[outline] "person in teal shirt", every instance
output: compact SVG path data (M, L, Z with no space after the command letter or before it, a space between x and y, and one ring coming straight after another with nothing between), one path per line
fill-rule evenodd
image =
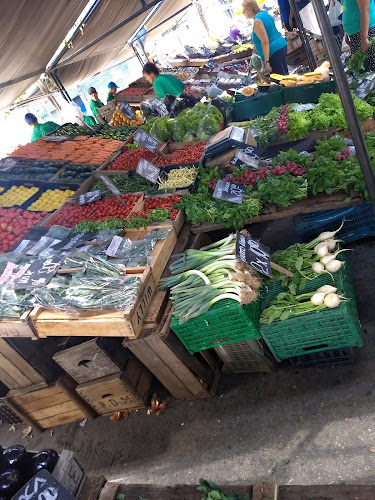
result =
M286 60L287 52L287 43L278 31L272 16L266 12L260 10L256 0L244 0L242 5L243 9L243 14L250 19L254 19L253 42L257 52L263 61L267 73L275 73L284 75L288 74L288 69Z
M151 63L146 63L143 69L143 76L149 83L153 85L154 90L156 97L163 98L168 94L170 94L178 96L183 92L184 84L172 74L160 74L159 70L155 64Z
M111 81L108 85L108 89L107 104L113 100L114 100L117 92L118 87L115 82Z
M33 127L33 131L32 133L30 142L33 142L39 139L56 130L60 126L54 122L50 121L43 123L38 123L38 119L35 115L31 113L27 113L25 116L25 120L27 124Z
M375 71L375 47L370 45L369 39L374 38L375 36L375 5L374 0L342 0L343 10L342 19L344 30L348 36L348 41L350 48L352 54L359 49L367 53L368 56L365 62L365 70L369 72Z

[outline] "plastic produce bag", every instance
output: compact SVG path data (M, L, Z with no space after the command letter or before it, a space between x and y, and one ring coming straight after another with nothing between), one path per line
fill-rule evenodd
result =
M184 138L184 136L186 132L185 121L183 120L174 120L172 124L171 125L171 131L174 142L182 142Z
M72 229L64 227L64 226L55 225L50 227L46 235L46 236L50 238L62 240L68 237L69 237L72 232Z
M220 123L213 117L208 114L204 116L199 125L198 130L197 136L198 140L203 140L201 141L207 140L214 134L218 132L220 129Z
M193 96L182 94L176 98L171 108L170 116L175 117L179 116L180 113L186 109L191 108L193 108L197 102L197 98L196 100Z
M169 113L170 113L174 103L176 99L176 96L171 94L167 94L164 98L163 101Z
M330 0L329 4L328 15L329 20L332 27L338 26L342 24L342 21L338 18L341 14L342 8L341 3L337 0Z
M170 138L171 134L168 128L167 121L168 123L169 117L164 117L166 118L161 118L155 121L151 129L150 134L154 137L161 143L165 142Z
M70 275L61 275L57 276L54 276L46 286L32 289L31 292L31 300L34 306L39 306L56 310L61 310L65 309L65 293L68 288L70 283L71 277Z
M159 114L152 104L151 104L147 101L140 103L140 108L142 119L146 122L151 119L159 117Z

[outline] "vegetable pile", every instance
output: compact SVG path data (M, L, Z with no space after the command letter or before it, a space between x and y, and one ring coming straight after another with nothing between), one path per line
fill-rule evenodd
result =
M93 165L70 165L68 164L60 174L54 180L54 182L62 182L79 184L84 182L91 174L97 167Z
M0 249L1 253L7 252L11 248L21 239L25 236L29 229L35 225L47 214L46 212L34 213L23 210L19 208L12 208L8 209L0 208Z
M106 139L110 139L120 141L125 141L130 138L131 135L136 131L138 127L133 125L138 125L136 124L132 124L132 126L113 126L106 124L100 131L101 136Z
M197 167L181 167L181 166L171 170L159 179L158 184L158 189L166 189L181 188L190 186L195 180L197 176Z
M66 199L74 194L74 191L67 189L66 190L54 189L55 190L48 189L35 201L31 205L27 207L28 210L35 211L45 211L49 212L54 210L58 208L63 204Z
M132 175L128 173L124 175L117 175L109 177L110 181L118 188L121 194L142 192L151 189L153 185L150 181L136 174ZM103 181L99 180L92 186L91 190L101 190L103 193L107 191L108 192L108 188ZM107 193L112 197L112 192Z
M14 167L7 171L0 171L0 178L6 180L40 180L47 181L61 169L67 165L65 162L50 162L34 160L19 159Z
M50 225L59 225L72 228L78 223L86 220L93 221L105 221L111 218L124 218L128 216L130 212L134 207L140 196L139 194L125 194L120 196L127 205L125 208L116 197L99 200L86 205L70 205L64 206L62 210L53 221Z
M193 145L187 145L183 148L177 151L171 155L167 155L164 157L159 157L154 165L161 166L182 163L190 163L199 161L202 155L206 142L201 142Z
M172 277L163 278L160 282L160 288L172 288L170 297L173 304L173 315L178 318L180 323L186 322L190 319L201 315L208 311L211 306L222 299L231 299L243 304L248 304L257 299L260 281L255 270L238 261L235 256L235 235L231 234L227 238L198 250L188 249L182 255L177 255L178 259L170 266Z
M100 138L102 137L95 137L79 136L73 140L60 143L52 142L47 142L42 139L19 147L8 156L12 157L16 157L55 161L62 160L74 163L79 163L100 165L123 144L120 141Z
M109 165L108 170L131 170L136 168L140 159L143 158L148 161L151 161L155 155L144 148L139 147L133 150L131 150L121 154Z

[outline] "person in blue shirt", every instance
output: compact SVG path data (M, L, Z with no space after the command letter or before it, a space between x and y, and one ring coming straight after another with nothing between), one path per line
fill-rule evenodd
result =
M370 45L369 39L375 38L375 5L374 0L342 0L343 10L342 21L344 30L348 36L348 41L352 55L356 50L360 49L368 55L367 59L365 62L365 70L369 72L375 71L375 49L374 45Z
M266 12L260 10L256 0L244 0L242 4L244 14L246 18L254 19L254 26L252 40L255 46L257 52L262 59L267 73L275 73L284 75L288 74L288 69L286 60L287 52L287 43L278 31L272 16Z

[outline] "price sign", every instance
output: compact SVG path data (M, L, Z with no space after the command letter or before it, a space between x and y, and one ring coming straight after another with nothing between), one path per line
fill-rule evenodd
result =
M160 169L149 162L142 158L141 157L138 164L136 169L136 173L153 183L156 183L159 177L160 173Z
M252 267L259 272L268 276L272 276L270 256L270 248L240 233L237 233L236 244L236 258Z
M102 198L102 193L99 189L94 191L90 191L84 194L79 196L79 205L84 205L98 200Z
M15 496L12 497L13 500L73 500L76 499L46 470L41 470L17 492Z
M124 101L120 106L119 108L122 113L130 120L133 120L135 116L135 113L133 109L128 102Z
M354 91L354 93L358 98L363 100L364 98L368 96L375 86L374 77L374 75L370 75L372 76L363 79Z
M244 168L247 166L255 168L258 168L259 163L259 159L264 150L263 149L251 146L246 146L238 149L234 156L231 160L230 163L240 168Z
M49 142L62 142L72 139L68 136L55 136L51 135L53 136L47 136L43 138L44 141Z
M225 201L238 204L242 204L243 199L245 192L245 185L240 185L223 180L219 180L216 185L215 190L213 194L213 198L219 199Z
M51 279L59 268L64 257L55 255L44 259L40 259L33 263L27 271L19 278L15 284L15 289L21 289L39 287L45 286Z
M103 175L99 175L100 178L108 188L114 195L119 196L121 195L121 193L117 187L109 180L107 176Z
M94 231L89 233L76 233L74 236L68 237L61 241L51 247L54 250L68 251L69 250L77 247L84 243L84 242L92 240L96 234Z
M159 144L159 142L153 137L144 130L142 129L138 129L135 134L134 136L134 140L149 151L153 153L155 152Z
M166 106L162 100L158 99L153 99L148 102L158 111L158 112L160 116L168 116L169 114L168 110Z

